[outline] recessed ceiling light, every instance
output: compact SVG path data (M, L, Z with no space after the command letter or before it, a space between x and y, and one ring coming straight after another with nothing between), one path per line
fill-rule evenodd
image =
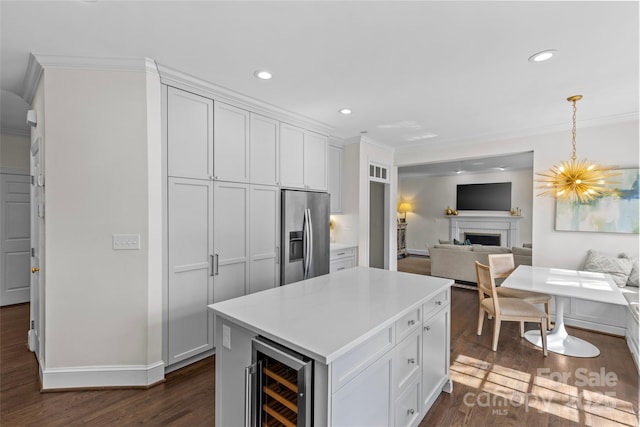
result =
M529 57L528 61L534 63L542 62L546 61L550 59L554 56L557 51L558 50L552 49L548 49L550 50L546 50L536 53Z
M344 107L346 108L341 108L339 111L338 109L339 113L340 113L344 115L348 115L352 114L352 110L350 108Z
M260 79L264 80L268 80L272 78L272 76L271 72L264 70L258 70L254 72L254 76Z
M465 171L461 170L456 170L456 172L455 170L456 174L459 174Z

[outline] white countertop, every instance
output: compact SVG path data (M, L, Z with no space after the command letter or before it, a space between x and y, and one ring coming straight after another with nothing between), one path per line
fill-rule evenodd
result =
M209 305L215 314L321 362L328 364L357 345L453 284L453 280L365 267L357 267Z
M593 272L541 267L534 267L520 264L503 282L502 286L507 287L551 294L561 296L602 302L620 305L628 305L626 300L619 289L608 274Z

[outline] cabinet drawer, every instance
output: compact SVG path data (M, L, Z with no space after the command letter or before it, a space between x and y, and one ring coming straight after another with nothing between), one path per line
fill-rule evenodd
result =
M450 290L448 289L441 292L435 296L425 303L423 305L423 319L427 319L428 315L449 304L449 300Z
M330 273L331 273L351 268L355 267L354 259L350 258L346 258L348 259L342 259L330 262Z
M408 384L419 378L422 370L421 362L422 334L421 328L417 328L408 336L394 348L393 365L393 385L397 395L406 388Z
M419 381L416 381L402 394L397 398L395 406L395 426L397 427L416 426L422 417L420 409L420 400L419 395L420 385Z
M331 261L345 258L354 258L355 256L355 248L352 247L350 248L332 250L330 253L330 259Z
M405 337L411 333L412 329L416 328L420 325L422 320L420 306L407 314L400 319L395 322L396 332L396 341L398 342L402 341Z
M394 346L394 326L390 326L380 331L353 349L341 356L332 363L332 392L335 392L357 375L373 361L389 350Z

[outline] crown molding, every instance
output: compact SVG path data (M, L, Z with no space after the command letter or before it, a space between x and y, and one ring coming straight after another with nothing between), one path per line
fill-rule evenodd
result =
M327 124L297 113L290 111L284 109L248 96L227 88L223 87L186 73L174 69L158 63L157 67L160 77L161 83L184 90L191 92L259 114L262 114L286 123L300 127L326 135L331 135L333 128Z
M378 141L374 140L369 137L360 135L360 136L351 137L344 140L345 145L353 144L356 143L360 143L369 145L374 146L389 152L393 154L396 150L395 147L388 145Z
M158 75L158 71L154 59L143 57L138 58L116 57L102 57L66 56L47 54L31 53L29 59L27 71L23 85L23 98L29 105L31 103L41 76L44 69L67 69L101 71L128 72L143 72Z
M23 83L22 94L22 98L31 106L33 99L38 84L43 71L43 68L36 58L32 52L29 57L26 74Z
M435 140L430 142L400 146L395 148L395 153L407 153L418 152L426 149L445 145L449 146L460 145L475 144L521 138L547 134L566 131L571 128L566 123L533 128L523 129L516 131L479 135L471 138L449 139ZM639 120L639 112L633 112L615 115L581 120L577 130L593 127L611 125L630 122Z

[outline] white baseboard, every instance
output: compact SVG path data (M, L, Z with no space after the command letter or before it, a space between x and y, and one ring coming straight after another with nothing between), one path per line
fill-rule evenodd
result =
M149 365L84 367L80 368L46 368L41 370L42 390L48 390L82 388L123 387L147 387L164 379L164 361L159 361Z
M418 255L425 256L429 256L429 252L428 249L407 249L407 253L411 255Z
M585 329L602 332L610 334L618 335L624 337L626 333L626 328L622 327L593 322L580 319L572 318L565 313L564 320L565 324L569 326L573 326ZM555 320L555 316L552 316L552 319Z

